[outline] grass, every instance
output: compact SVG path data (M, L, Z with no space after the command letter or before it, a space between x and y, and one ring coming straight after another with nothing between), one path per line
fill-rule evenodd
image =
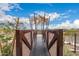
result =
M79 56L79 52L74 53L74 52L69 50L69 45L67 45L65 44L63 49L64 51L64 56Z

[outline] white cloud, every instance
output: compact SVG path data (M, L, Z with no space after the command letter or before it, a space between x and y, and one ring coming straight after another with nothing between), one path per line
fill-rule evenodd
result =
M49 13L42 11L35 11L35 14L37 15L46 16L44 17L49 18ZM31 14L31 16L34 16L34 14Z
M6 3L3 4L2 2L0 5L0 10L5 11L9 11L14 8L12 7L14 6L10 6L10 4Z
M44 14L48 14L46 12L42 11L35 11L35 13L39 15L44 16Z
M17 10L18 9L23 9L18 5L20 4L15 4L11 3L13 4L7 3L0 3L0 17L5 16L6 16L6 11L11 11L13 9Z
M48 18L49 18L50 15L50 21L52 21L60 17L61 15L58 13L57 12L49 13L42 11L36 11L34 12L38 15L44 16L45 13L45 17ZM34 14L29 15L32 16L34 16Z
M71 25L71 24L68 20L64 22L62 22L62 23L57 25L58 28L63 29L68 29L72 28Z
M0 17L4 15L6 13L0 10Z
M0 17L0 22L6 23L7 21L11 23L15 23L15 20L18 18L8 15L4 15ZM19 22L22 23L30 24L29 23L29 18L21 17L20 19L19 17Z
M23 9L18 5L20 4L16 4L4 3L0 3L0 10L5 11L10 11L15 8L16 9Z
M22 8L18 5L20 4L15 4L11 3L13 4L7 3L0 3L0 22L4 22L4 24L7 20L8 21L12 23L14 22L13 18L14 20L14 16L13 16L6 14L6 11L11 11L12 9L16 9L14 10L18 9L22 10Z
M51 25L48 27L51 29L70 29L74 28L75 29L79 29L79 19L75 19L72 23L68 20L66 20L66 21L59 24L55 26Z
M71 25L69 21L68 20L65 22L63 22L54 26L55 25L50 25L49 28L52 29L70 29L71 28L70 25Z
M74 24L79 26L79 19L77 19L73 22Z
M29 18L22 17L20 18L19 19L20 22L29 24Z
M78 28L79 30L79 19L75 19L77 20L74 20L73 24L74 28Z
M4 23L8 22L13 23L15 23L14 17L15 19L15 17L8 15L4 15L0 17L0 22Z
M13 4L14 8L16 9L23 10L20 6L19 4Z
M49 13L50 19L50 21L52 21L60 17L60 14L59 14L55 12L56 13Z

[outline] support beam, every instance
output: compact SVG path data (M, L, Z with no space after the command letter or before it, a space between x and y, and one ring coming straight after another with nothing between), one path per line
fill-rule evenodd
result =
M22 40L26 45L29 49L30 50L31 50L31 46L25 37L23 36Z
M48 46L48 50L51 48L56 41L57 40L57 36L54 36L49 45Z
M48 37L49 35L48 34L49 32L53 34L54 34L54 36L48 46L48 50L51 48L57 39L58 34L57 31L47 31L47 43L48 45L49 38Z
M16 56L22 56L22 36L19 34L21 34L20 30L16 30Z
M63 56L63 30L61 29L58 30L59 34L58 32L57 43L57 56Z

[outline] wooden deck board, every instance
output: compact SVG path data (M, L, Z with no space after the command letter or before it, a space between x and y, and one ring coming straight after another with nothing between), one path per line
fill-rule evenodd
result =
M45 41L43 40L41 35L37 35L37 39L34 41L34 45L32 51L30 55L33 56L49 56L49 55L46 45Z

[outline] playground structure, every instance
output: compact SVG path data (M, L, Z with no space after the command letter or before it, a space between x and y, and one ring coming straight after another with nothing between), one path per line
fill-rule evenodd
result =
M33 17L29 19L30 23L30 25L31 29L29 30L22 30L16 29L16 50L15 48L16 52L15 55L18 56L22 56L24 52L21 50L23 49L22 45L23 47L22 42L26 45L30 52L31 53L27 53L31 56L49 56L53 54L54 51L56 51L54 55L61 56L63 55L63 30L61 29L55 29L51 30L48 28L49 26L50 17L46 18L45 13L43 16L39 15L38 15L34 13L34 16ZM30 37L29 35L30 39L28 42L28 38L24 35L28 33L29 33L30 33ZM55 50L53 51L52 49L52 54L51 54L50 50L51 48ZM16 25L17 26L18 26L19 21L18 23L19 20L19 18ZM51 40L50 38L50 34L52 34L51 36ZM41 37L37 37L40 35L41 35ZM56 45L55 46L55 47L52 46ZM34 29L33 27L34 25ZM19 27L17 27L15 27L17 28ZM40 40L40 44L39 42ZM54 49L55 48L57 49Z

